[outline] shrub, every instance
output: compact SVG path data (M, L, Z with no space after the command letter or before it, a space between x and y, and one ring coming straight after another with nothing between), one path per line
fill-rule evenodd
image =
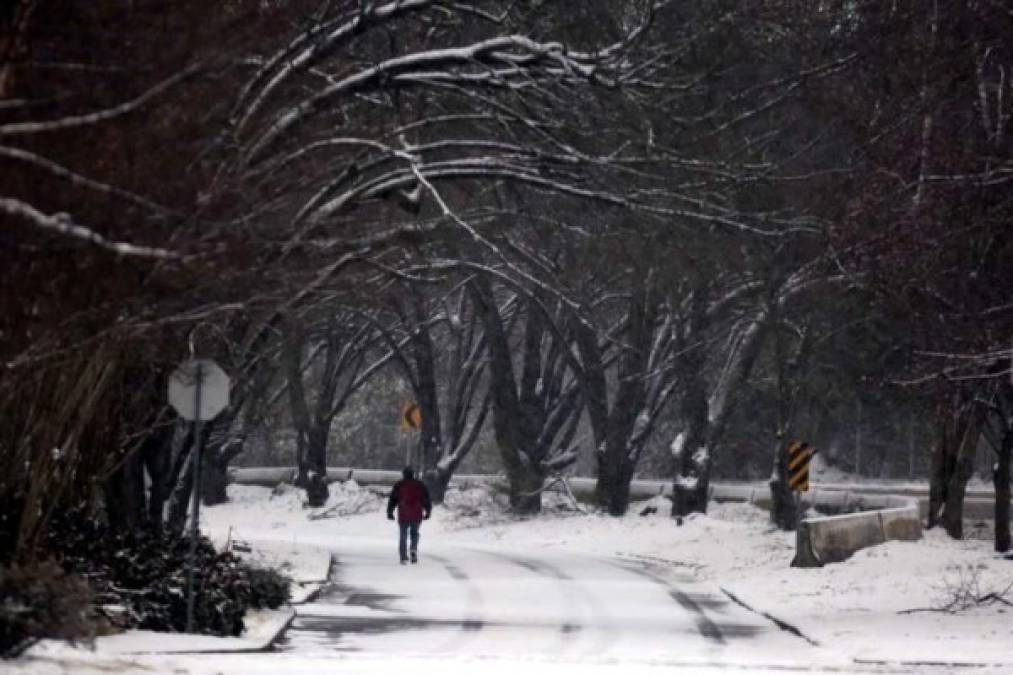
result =
M105 526L75 515L56 519L50 529L48 549L61 556L65 568L86 577L94 590L97 603L102 606L115 605L124 609L109 618L119 626L170 632L185 631L187 617L186 574L190 545L189 538L149 530L131 534L116 532ZM243 617L248 608L276 608L289 598L289 580L273 571L252 568L230 553L216 551L210 541L201 537L196 548L194 583L197 593L194 609L195 632L227 636L239 635L244 629Z
M67 574L58 564L50 561L30 567L0 567L0 656L15 656L37 639L44 637L55 637L69 639L93 637L99 625L90 611L92 596L85 581L79 577Z
M256 608L276 608L288 601L290 597L290 588L291 580L273 569L250 567L248 572L251 594L251 605Z

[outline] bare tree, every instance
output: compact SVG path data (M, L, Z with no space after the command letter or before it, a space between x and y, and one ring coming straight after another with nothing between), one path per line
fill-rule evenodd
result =
M486 334L495 438L510 486L510 503L517 513L536 513L541 507L541 494L546 476L564 469L576 460L578 450L573 443L583 406L582 391L576 369L568 312L557 303L546 303L542 294L531 293L521 300L516 310L519 347L516 353L512 346L511 318L502 312L503 303L497 300L492 283L479 275L470 286Z
M613 515L624 515L629 503L629 486L641 456L654 430L656 422L675 389L676 381L672 362L675 342L675 318L661 292L655 270L649 270L634 281L623 310L610 330L597 330L585 319L574 322L580 352L585 400L595 444L597 471L595 498L599 506ZM615 363L616 386L609 396L607 371Z
M991 372L997 376L986 381L985 391L979 395L978 402L983 408L983 435L995 453L996 459L993 469L993 479L995 503L994 519L995 527L994 543L996 552L1005 553L1011 548L1010 520L1011 480L1011 459L1013 459L1013 384L1010 380L1009 365L1011 361L1001 361Z
M485 378L486 368L486 344L482 325L476 314L466 280L446 291L432 284L406 283L400 286L399 300L395 301L403 337L399 337L396 328L389 342L401 370L409 382L421 412L420 447L420 474L428 486L434 502L442 502L451 477L473 447L483 427L490 405L490 396Z
M343 410L351 396L389 359L389 355L369 360L369 349L377 339L371 323L350 312L326 315L322 322L310 328L302 317L292 317L287 321L283 357L291 416L297 439L295 484L305 489L309 505L315 507L322 506L327 500L329 493L327 486L327 447L333 419ZM315 400L309 394L305 382L310 379L314 382Z

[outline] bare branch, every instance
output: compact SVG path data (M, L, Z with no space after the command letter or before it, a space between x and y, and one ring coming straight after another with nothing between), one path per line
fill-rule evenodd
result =
M149 89L136 98L114 107L84 115L70 116L48 121L11 123L0 126L0 136L10 136L31 134L63 130L97 124L131 113L141 108L150 101L196 73L203 68L203 64L197 63L172 76Z
M12 198L0 197L0 211L19 217L40 228L80 240L122 256L159 259L164 260L177 260L183 257L179 254L165 249L142 246L129 243L110 240L90 229L74 223L68 214L63 213L47 215L35 209L29 204Z

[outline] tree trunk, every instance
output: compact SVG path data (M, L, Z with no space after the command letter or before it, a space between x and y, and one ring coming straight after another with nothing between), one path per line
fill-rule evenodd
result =
M545 478L545 474L528 466L521 466L508 474L510 489L510 504L513 511L520 515L531 515L538 514L541 510L541 499Z
M149 479L147 506L147 516L150 524L156 531L161 531L165 514L165 503L169 496L172 485L171 469L172 445L175 423L159 425L143 443L140 451Z
M862 477L862 442L863 407L860 397L857 403L857 415L854 445L855 465L854 470L856 476Z
M231 439L223 445L210 447L204 457L201 485L201 494L204 505L214 505L223 503L227 501L228 467L232 460L243 451L243 442L237 439Z
M624 457L615 457L616 454L625 454L625 445L610 443L603 459L599 464L599 470L595 488L595 503L612 516L621 516L625 514L629 506L630 492L630 485L635 468L633 463Z
M913 416L909 421L908 436L909 445L908 470L908 479L913 481L915 472L916 451L915 434L915 424Z
M172 488L168 506L168 515L166 521L166 528L169 533L182 534L185 528L187 515L190 503L190 496L192 489L194 464L191 460L193 456L193 448L191 447L186 450L185 462L174 483Z
M943 506L946 502L949 479L953 472L955 452L953 451L952 412L941 407L938 413L938 422L937 443L932 458L929 491L929 504L927 520L927 528L933 528L940 523Z
M119 466L104 484L105 510L110 525L118 532L134 533L140 530L147 520L147 514L144 485L143 462L139 452L134 452L123 460Z
M681 517L694 513L706 513L708 504L709 476L709 470L705 469L701 475L696 477L694 481L687 484L680 484L677 480L673 487L672 516Z
M781 439L778 439L775 449L774 466L774 471L769 484L771 496L771 520L781 530L789 531L797 529L800 515L794 492L788 487L787 472L787 454Z
M302 322L293 318L289 323L282 356L286 373L292 422L297 434L297 471L294 483L298 487L306 491L308 507L317 508L325 504L329 496L326 480L326 452L331 418L318 414L312 417L304 388L302 355L305 339ZM328 347L327 358L333 358L333 350ZM318 405L326 406L329 402L318 401Z
M963 432L960 436L958 451L953 472L948 481L946 498L942 521L947 533L954 539L962 539L963 513L963 504L966 491L966 484L973 475L974 461L978 441L980 434L980 415L975 406L965 413L968 418L967 422L963 425Z
M993 478L995 494L995 551L1002 553L1009 551L1011 546L1010 514L1011 484L1010 480L1011 458L1013 454L1013 430L1007 430L1004 436L995 467Z
M219 460L218 453L209 453L204 459L201 484L201 495L203 503L210 506L224 503L228 500L227 489L228 477L227 473L228 463Z
M673 484L671 516L679 518L695 513L707 513L709 480L711 462L709 449L706 444L708 426L706 402L701 390L700 394L686 394L690 398L697 398L696 405L703 405L695 413L683 415L691 421L685 432L682 446L676 456L676 469Z
M973 457L958 457L953 475L950 478L947 488L947 495L942 518L943 525L947 533L954 539L962 539L963 511L963 504L966 491L966 484L973 474Z
M307 494L307 505L314 509L325 505L329 497L329 491L326 478L326 454L329 428L330 424L324 425L315 425L305 437L305 444L304 451L300 453L301 461L299 465L295 482L296 486L305 490Z
M675 455L676 466L673 487L672 517L683 517L693 512L706 513L711 461L711 449L708 445L710 431L709 404L706 396L702 374L703 365L702 358L694 355L684 371L684 377L688 391L683 395L682 416L686 424L682 446Z
M438 465L432 469L426 470L421 477L429 492L431 500L433 504L443 504L453 471L443 470Z

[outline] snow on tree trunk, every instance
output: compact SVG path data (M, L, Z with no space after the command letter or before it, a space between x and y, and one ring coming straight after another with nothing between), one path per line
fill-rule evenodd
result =
M689 459L683 461L683 467L673 480L672 515L676 517L682 517L694 512L707 513L710 471L710 454L707 447L700 445L689 455Z
M329 423L325 426L314 426L309 434L304 435L300 433L300 443L303 447L299 453L301 460L297 469L295 485L305 490L307 495L307 504L311 507L315 508L323 506L329 497L329 491L326 478L326 462L327 438L329 431Z
M675 464L675 475L673 481L673 492L672 515L678 518L694 512L705 513L707 508L711 460L710 450L707 444L709 425L707 397L701 387L693 387L691 391L686 392L683 399L682 416L688 425L672 445L672 451Z
M442 504L445 500L446 494L452 474L450 471L442 470L438 465L422 473L422 479L428 490L433 504Z
M675 462L675 473L673 481L672 516L680 517L696 512L705 513L707 508L711 455L709 445L711 414L704 375L706 353L699 348L684 352L680 369L686 390L683 395L680 408L680 416L685 426L678 445L673 443L672 449ZM700 300L695 302L694 335L705 325L703 310L704 290L699 290Z

